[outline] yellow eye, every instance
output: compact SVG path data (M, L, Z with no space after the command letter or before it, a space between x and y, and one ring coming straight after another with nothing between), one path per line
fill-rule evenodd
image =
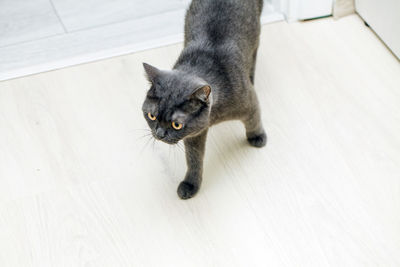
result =
M182 129L183 125L183 124L175 122L172 122L172 127L176 130L178 130Z
M150 113L147 114L149 119L153 121L156 120L156 116L155 116Z

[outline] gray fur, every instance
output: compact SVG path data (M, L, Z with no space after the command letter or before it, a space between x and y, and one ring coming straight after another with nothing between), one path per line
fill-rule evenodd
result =
M207 132L209 127L217 123L228 120L240 120L245 124L247 138L250 144L256 147L263 147L266 143L266 135L261 122L261 115L257 97L253 87L257 50L259 42L260 25L259 19L262 8L262 0L193 0L187 12L185 22L185 46L173 69L169 71L161 70L144 63L145 70L151 85L142 109L154 137L172 145L183 139L185 145L187 168L186 176L178 188L178 194L183 200L195 195L199 189L202 182L203 162ZM171 127L172 121L184 124L180 131ZM150 120L147 115L149 112L158 118L154 121Z

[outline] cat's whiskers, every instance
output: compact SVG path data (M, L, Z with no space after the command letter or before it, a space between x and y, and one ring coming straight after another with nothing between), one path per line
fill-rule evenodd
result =
M176 152L171 145L170 147L169 145L169 154L168 158L171 159L171 148L173 151L173 162L172 175L175 176L176 172Z
M152 149L154 153L154 149L156 140L153 136L153 140Z
M134 133L139 133L139 131L143 133L144 132L145 132L144 134L136 138L135 141L137 141L149 136L153 134L152 133L151 129L145 128L136 128L138 129L133 129L131 130L136 132Z
M144 128L135 128L137 129L132 129L132 131L150 131L150 129Z
M178 142L178 143L175 144L175 148L176 147L181 151L184 153L185 152L183 146L182 148L182 144Z
M148 146L152 139L153 139L155 138L151 135L149 135L145 136L149 138L147 140L146 142L143 146L139 154L140 156L143 152Z
M152 133L149 133L145 134L137 138L136 141L143 139L143 138L152 136Z

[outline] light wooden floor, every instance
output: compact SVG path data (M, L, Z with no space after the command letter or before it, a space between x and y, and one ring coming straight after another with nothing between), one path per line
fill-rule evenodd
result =
M356 15L337 20L327 19L304 23L275 23L263 27L256 79L256 84L263 110L263 120L269 136L269 143L265 149L255 149L246 144L243 126L236 122L226 123L213 127L208 140L203 188L193 200L181 201L175 191L186 170L181 150L143 139L145 124L140 109L147 86L141 65L143 61L168 69L178 56L182 46L176 45L0 83L0 267L27 266L105 266L322 266L400 266L400 64Z

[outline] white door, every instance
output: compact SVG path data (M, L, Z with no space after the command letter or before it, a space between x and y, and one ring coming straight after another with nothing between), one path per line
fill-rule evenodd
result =
M289 21L303 20L316 18L330 15L332 14L333 0L273 0L274 4L280 7L281 12L285 14L286 19Z

